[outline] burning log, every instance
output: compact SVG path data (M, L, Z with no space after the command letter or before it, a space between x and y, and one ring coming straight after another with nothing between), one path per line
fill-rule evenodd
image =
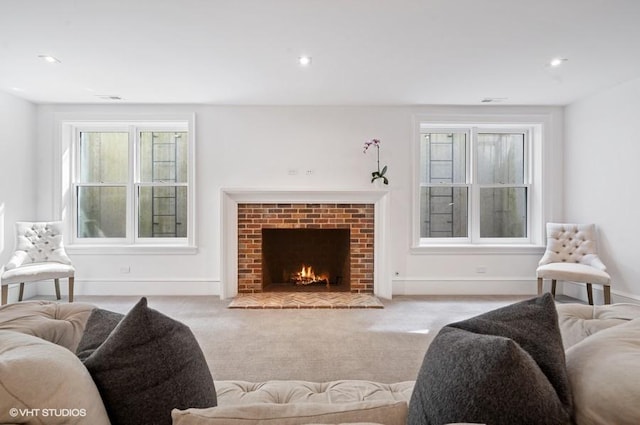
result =
M329 281L328 276L324 275L316 275L313 270L311 266L307 267L303 264L301 271L294 273L291 277L291 282L296 285L300 285L323 284L329 287Z

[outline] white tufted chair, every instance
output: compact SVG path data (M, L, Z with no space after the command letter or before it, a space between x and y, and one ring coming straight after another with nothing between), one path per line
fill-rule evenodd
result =
M2 293L1 300L2 305L7 303L9 284L20 283L19 301L22 301L25 282L30 282L54 279L57 299L61 299L59 283L59 278L68 278L69 290L69 302L73 302L74 280L75 270L64 249L62 238L62 222L16 222L16 245L14 254L6 265L0 279Z
M589 304L593 304L592 284L599 284L603 286L605 304L611 304L610 287L610 275L606 272L606 268L597 254L595 224L569 224L547 223L547 245L545 254L540 261L537 270L538 294L542 294L543 279L552 279L551 293L555 298L556 281L560 280L586 283L587 292Z

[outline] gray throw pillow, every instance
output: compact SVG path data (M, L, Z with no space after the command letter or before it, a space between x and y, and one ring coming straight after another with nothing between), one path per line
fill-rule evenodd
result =
M217 406L216 393L212 377L201 349L190 329L185 325L147 307L147 298L142 298L121 321L106 339L84 362L98 388L113 425L138 425L142 424L167 425L172 424L171 409L204 408Z
M83 361L88 357L107 339L113 330L120 322L124 316L123 314L98 308L94 308L91 312L85 326L84 332L75 353Z
M554 301L549 293L539 297L510 305L467 320L445 326L431 343L424 359L409 406L408 425L438 424L460 422L484 423L493 425L532 424L569 424L572 413L572 401L563 348Z

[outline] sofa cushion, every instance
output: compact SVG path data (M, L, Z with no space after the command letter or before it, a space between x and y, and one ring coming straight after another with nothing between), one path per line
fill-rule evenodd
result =
M345 380L325 382L317 382L286 380L274 380L257 383L242 381L216 381L217 398L220 405L227 406L241 404L268 403L305 403L309 402L322 403L339 403L363 401L403 401L408 403L415 383L414 381L408 381L388 384L361 380Z
M550 294L510 305L464 321L445 326L433 340L425 356L410 403L408 424L415 425L437 423L470 422L489 423L493 425L508 424L569 424L572 406L571 395L566 371L564 352L558 325L555 303Z
M123 314L99 308L95 308L90 314L86 324L84 332L76 350L76 353L81 360L85 360L88 357L108 338L111 333L124 317Z
M119 425L150 424L158 425L171 424L171 412L172 408L185 409L191 407L208 407L216 405L215 387L204 356L191 330L185 325L147 307L147 298L142 298L120 322L107 338L84 362L99 390L112 422Z
M634 319L618 326L603 330L587 338L568 349L566 355L568 376L573 389L575 408L576 425L603 425L607 424L626 425L638 424L640 416L640 384L640 319Z
M298 424L354 422L373 422L388 425L406 425L407 402L368 401L366 402L338 403L301 403L283 404L267 403L249 404L234 406L222 406L206 409L200 409L174 410L172 414L173 420L173 425L272 425L294 425Z
M59 303L47 301L26 301L24 302L10 304L0 307L0 329L11 330L35 336L65 347L71 351L75 351L84 331L88 319L95 305L80 303Z
M99 393L89 373L76 356L67 349L34 336L12 331L0 330L0 424L44 424L51 425L64 424L109 425L109 419Z
M591 335L602 330L625 323L636 318L640 318L640 305L634 304L622 303L607 305L588 305L573 303L568 304L559 304L557 307L559 324L565 350Z

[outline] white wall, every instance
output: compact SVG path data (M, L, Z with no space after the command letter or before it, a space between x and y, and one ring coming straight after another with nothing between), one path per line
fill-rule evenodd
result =
M640 262L638 258L639 251L635 243L640 234L640 199L636 185L640 182L640 138L637 125L640 114L640 78L600 92L566 107L565 174L564 184L565 200L565 220L569 222L591 222L597 225L599 232L599 250L612 278L613 301L624 301L623 296L640 300ZM584 288L565 284L565 294L586 298Z
M188 105L170 106L86 105L40 105L38 109L39 148L44 159L54 154L58 131L56 121L60 115L79 114L196 114L197 188L197 237L198 253L194 255L73 255L73 260L77 268L76 286L79 294L117 293L128 294L192 294L219 293L220 275L220 188L318 189L329 190L371 188L370 174L375 168L375 152L362 153L364 141L374 137L382 140L381 162L389 166L391 201L391 270L394 275L394 293L531 293L535 293L535 268L541 252L530 252L506 256L497 254L468 255L416 255L411 253L412 165L412 145L415 141L414 116L427 114L444 115L547 114L553 118L548 151L550 169L559 171L561 158L562 108L521 107L248 107ZM38 213L43 217L60 215L51 189L53 179L57 178L54 165L43 160L44 172L39 176ZM545 216L560 215L561 187L554 185L555 192L545 209ZM131 266L131 272L125 275L119 271L124 266ZM487 273L477 274L477 267L485 267ZM291 169L299 170L297 175L289 175Z
M6 93L0 92L0 264L5 264L13 252L14 244L14 223L19 220L30 220L36 218L36 181L40 170L39 166L40 162L36 154L36 109L35 105ZM17 292L11 288L10 295L10 301L17 298ZM27 291L34 289L27 287Z

